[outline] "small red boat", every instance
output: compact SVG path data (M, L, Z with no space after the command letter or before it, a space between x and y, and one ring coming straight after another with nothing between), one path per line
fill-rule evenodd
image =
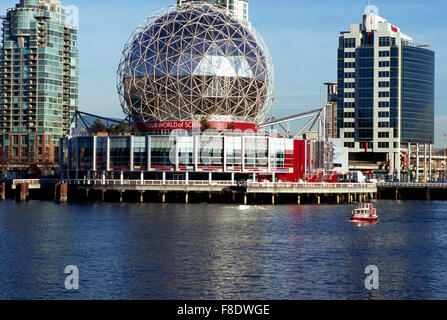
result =
M359 204L352 212L352 216L351 221L354 222L377 222L379 219L377 215L376 208L374 208L372 203L362 203L364 204Z

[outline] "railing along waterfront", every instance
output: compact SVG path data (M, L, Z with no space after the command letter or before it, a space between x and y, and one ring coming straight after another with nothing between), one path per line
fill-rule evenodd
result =
M422 183L394 182L391 182L387 183L378 183L377 186L379 188L447 188L447 183Z

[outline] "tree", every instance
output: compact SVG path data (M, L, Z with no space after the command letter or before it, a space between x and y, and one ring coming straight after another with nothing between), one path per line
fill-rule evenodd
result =
M112 134L116 134L125 133L129 132L129 128L128 124L124 121L122 121L122 122L116 125L110 125L108 128L108 132Z
M104 132L108 132L108 128L107 127L101 120L97 119L92 123L91 130L94 132L92 133Z
M202 118L200 122L201 122L201 130L202 132L207 130L211 129L211 126L206 118Z

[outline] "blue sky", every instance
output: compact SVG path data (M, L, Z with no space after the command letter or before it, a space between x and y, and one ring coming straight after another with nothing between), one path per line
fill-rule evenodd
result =
M336 81L336 58L339 32L349 30L350 24L361 22L361 17L368 2L367 0L303 0L299 1L283 0L249 0L250 8L250 21L263 37L271 52L275 70L275 114L280 117L296 113L320 106L324 95L323 81ZM116 89L116 71L123 47L134 29L151 14L166 6L174 4L177 0L112 0L104 1L82 0L62 0L64 5L76 5L80 11L79 48L80 56L80 110L113 117L123 117ZM436 53L436 143L441 146L443 142L443 132L447 132L447 94L446 90L447 80L447 25L444 20L447 7L447 2L439 0L416 1L412 0L372 0L371 3L379 7L380 15L399 27L405 33L417 40L431 43ZM0 12L5 12L6 8L13 7L19 0L1 0Z

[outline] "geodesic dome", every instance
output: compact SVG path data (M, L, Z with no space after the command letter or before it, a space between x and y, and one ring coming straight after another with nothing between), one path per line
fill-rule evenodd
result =
M125 47L118 71L118 89L123 110L133 121L198 120L205 118L209 120L251 122L259 123L264 120L272 102L273 92L273 69L269 52L261 37L249 24L245 25L229 15L223 10L212 5L194 2L169 7L150 17L136 29Z

